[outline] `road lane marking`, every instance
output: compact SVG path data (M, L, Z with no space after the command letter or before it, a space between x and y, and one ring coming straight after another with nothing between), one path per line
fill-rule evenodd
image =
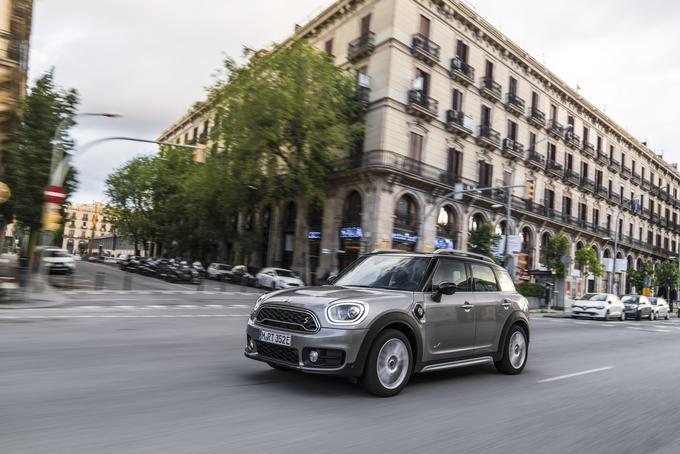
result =
M207 317L216 318L240 318L246 318L250 315L224 314L180 314L170 315L166 314L150 315L138 315L118 314L110 315L93 314L89 315L40 315L10 316L0 315L0 320L27 319L61 319L84 318L203 318Z
M652 329L637 327L625 327L628 329L636 330L636 331L655 332L667 332L665 333L672 332L673 331L666 329Z
M191 308L189 309L197 308L197 306L195 305L175 305L172 307L183 308Z
M592 369L584 371L559 376L546 379L540 380L536 383L546 383L565 379L594 373L601 372L606 370L613 369L613 366L608 366L599 368L595 369Z

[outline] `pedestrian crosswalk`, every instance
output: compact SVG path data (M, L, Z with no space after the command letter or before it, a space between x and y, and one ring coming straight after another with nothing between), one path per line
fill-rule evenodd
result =
M660 320L656 322L642 321L609 321L585 320L576 320L568 318L542 317L532 317L531 321L543 324L548 324L566 326L584 326L613 329L618 328L635 331L646 332L669 333L677 332L680 333L680 320L675 319L667 320Z

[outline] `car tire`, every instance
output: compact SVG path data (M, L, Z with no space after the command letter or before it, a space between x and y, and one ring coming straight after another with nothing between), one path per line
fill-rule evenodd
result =
M620 321L625 321L626 319L625 311L624 313L623 310L620 316Z
M402 332L390 328L378 334L369 352L365 369L361 379L361 384L364 389L375 396L388 397L399 394L408 382L411 375L413 364L413 357L410 343L407 338Z
M516 375L522 372L526 364L528 357L528 343L525 330L520 325L513 325L508 332L501 346L502 359L494 362L496 369L500 372L507 375Z
M608 309L605 313L605 314L602 320L604 321L608 321L609 320L609 316L610 316L609 310Z
M256 279L255 282L255 288L260 289L261 287L261 285L259 279Z
M642 316L640 311L637 311L636 316L636 320L639 320L637 321L641 320Z
M275 282L272 282L270 286L270 291L272 291L272 292L276 290L276 287Z
M650 311L649 319L650 321L654 321L655 319L655 314L653 310L651 313Z

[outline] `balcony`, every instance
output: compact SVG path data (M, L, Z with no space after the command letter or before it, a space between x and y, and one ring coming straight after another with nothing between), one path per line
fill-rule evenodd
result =
M546 168L547 172L552 174L558 177L562 177L563 173L563 165L553 160L548 160Z
M620 195L615 193L611 193L610 195L609 193L609 200L613 203L617 205L619 205L621 201L621 199Z
M560 123L553 119L549 121L547 131L549 136L553 137L555 139L561 139L562 137L563 127Z
M608 165L608 167L612 172L616 172L620 171L621 167L621 163L613 158L610 158Z
M568 130L565 134L564 139L566 145L573 149L578 150L580 147L580 137L572 131Z
M631 208L632 202L631 204L631 199L629 199L625 197L621 198L621 205L623 210L625 211L629 211Z
M507 111L518 116L524 115L525 109L525 101L514 93L506 93L506 100L505 107Z
M479 134L476 139L478 145L491 150L498 149L501 147L500 133L496 131L489 126L479 126Z
M355 62L372 54L375 47L375 32L368 32L368 33L359 37L348 44L347 59L351 62Z
M621 168L620 175L623 179L628 180L631 176L631 169L625 166L622 166Z
M525 160L526 165L535 169L540 169L545 168L545 160L544 156L540 154L533 150L529 150L527 156Z
M658 224L660 221L660 215L657 213L652 213L651 216L651 221L654 223Z
M502 151L505 156L512 159L521 159L523 155L524 150L524 146L516 141L512 139L508 138L504 138L502 144Z
M605 153L600 150L598 150L595 158L597 162L603 165L607 165L609 162L609 158Z
M421 118L428 122L437 118L438 102L434 99L426 95L427 94L420 90L410 90L408 93L408 99L407 112L413 115Z
M532 106L529 110L527 117L527 121L534 126L540 128L545 127L545 115L542 111Z
M583 145L582 150L581 150L584 155L592 158L595 157L595 149L593 145L589 143L584 142Z
M637 172L633 171L631 173L631 181L633 184L640 185L641 183L641 179L640 175Z
M472 134L474 130L474 121L471 117L467 116L461 111L451 109L446 111L446 129L450 132L459 136L465 138Z
M428 37L420 34L415 34L412 38L411 52L413 56L431 66L439 61L440 57L440 46L431 41Z
M642 178L641 181L641 186L642 188L647 190L651 190L651 181L647 179Z
M578 173L571 169L565 169L563 178L566 183L572 186L576 187L580 185L580 177Z
M641 210L641 215L646 218L649 218L651 214L649 208L644 208L644 206Z
M608 189L604 186L600 184L599 184L597 185L596 186L596 196L605 199L608 197L609 193Z
M581 188L592 193L595 193L595 182L592 180L586 177L581 177L580 184Z
M494 102L502 102L502 94L501 85L490 78L484 77L481 81L479 89L481 96L482 96Z
M474 68L464 61L458 57L451 58L450 67L450 77L454 80L466 86L470 85L474 85L474 78L475 72Z

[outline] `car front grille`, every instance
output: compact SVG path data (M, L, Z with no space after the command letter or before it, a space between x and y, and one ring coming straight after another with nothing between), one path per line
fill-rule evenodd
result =
M278 306L263 306L258 311L256 319L259 324L293 331L304 332L318 332L319 326L315 316L312 312L301 309L295 309Z
M298 365L299 360L298 350L294 348L256 341L256 350L258 354L263 357Z

